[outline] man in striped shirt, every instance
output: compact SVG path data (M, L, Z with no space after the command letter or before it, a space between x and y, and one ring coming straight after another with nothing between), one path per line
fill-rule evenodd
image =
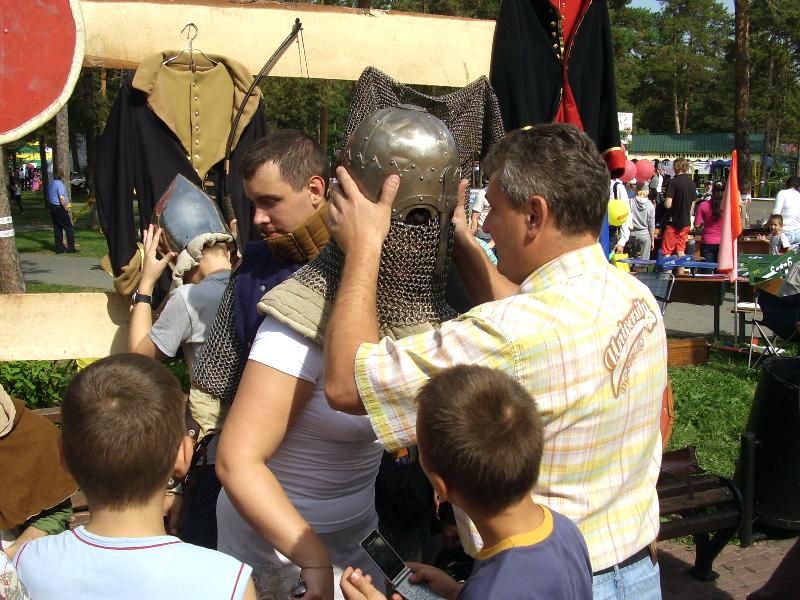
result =
M574 126L549 123L510 133L487 154L484 164L491 175L487 194L493 208L483 227L497 243L498 266L494 269L471 236L460 206L455 211L456 238L453 257L477 307L434 331L397 340L379 339L374 305L381 244L388 230L391 206L399 181L393 176L386 180L380 202L370 203L341 168L338 173L342 189L331 206L331 231L347 257L327 331L325 348L326 394L334 409L368 414L379 439L389 450L415 444L415 394L432 374L454 364L479 364L502 370L516 378L532 395L545 422L545 445L540 478L532 493L535 499L576 521L586 540L592 562L595 598L615 598L637 591L643 599L660 598L659 569L647 547L657 538L659 521L656 486L661 456L659 416L666 379L666 339L660 310L650 292L634 278L610 266L597 242L608 198L609 175L593 143ZM466 551L475 554L482 542L462 514L458 524Z

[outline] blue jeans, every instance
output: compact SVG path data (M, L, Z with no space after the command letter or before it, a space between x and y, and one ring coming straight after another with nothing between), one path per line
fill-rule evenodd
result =
M621 569L617 567L611 572L593 577L593 600L661 600L660 575L658 564L653 564L649 556L637 562Z

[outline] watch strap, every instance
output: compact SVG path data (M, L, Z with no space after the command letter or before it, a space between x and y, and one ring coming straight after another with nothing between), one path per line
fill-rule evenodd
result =
M134 292L132 299L132 304L136 304L141 302L149 304L152 306L153 301L152 296L143 294L137 291Z

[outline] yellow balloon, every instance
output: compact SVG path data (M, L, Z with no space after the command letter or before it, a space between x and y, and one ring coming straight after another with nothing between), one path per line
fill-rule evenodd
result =
M618 199L614 199L608 202L608 219L609 225L617 227L624 224L628 217L629 211L629 207L628 203Z

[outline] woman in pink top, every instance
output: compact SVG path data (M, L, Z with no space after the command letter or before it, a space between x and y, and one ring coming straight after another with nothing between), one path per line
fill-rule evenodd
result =
M703 261L717 263L722 229L722 209L724 189L722 182L715 182L710 198L700 203L697 210L694 222L695 228L703 227L701 238L701 253ZM711 273L713 269L705 271Z

